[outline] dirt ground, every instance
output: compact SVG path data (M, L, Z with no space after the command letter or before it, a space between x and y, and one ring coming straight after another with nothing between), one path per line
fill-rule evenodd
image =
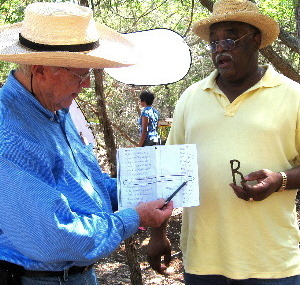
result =
M153 285L157 284L164 285L180 285L184 284L183 279L181 258L182 258L181 252L179 248L179 244L181 221L181 209L174 209L168 227L168 237L172 245L172 261L170 266L168 269L168 276L164 276L156 273L149 266L146 260L145 248L148 243L149 237L149 230L141 231L140 229L134 237L136 244L138 259L141 269L143 281L143 285ZM129 265L128 267L125 252L125 246L123 242L118 249L108 258L99 261L95 266L99 282L102 285L131 285ZM296 203L299 220L299 227L300 225L300 191L298 191Z
M168 276L164 276L156 273L149 266L146 260L145 247L148 243L149 235L149 230L139 230L137 234L134 237L136 244L138 259L141 269L143 281L145 285L151 284L172 285L180 285L184 284L183 280L181 258L181 252L179 248L179 238L181 222L181 209L175 209L170 220L168 227L168 237L172 245L172 261L167 271ZM102 285L131 285L129 265L128 267L125 252L125 245L123 242L120 246L110 257L100 260L95 266L99 282Z

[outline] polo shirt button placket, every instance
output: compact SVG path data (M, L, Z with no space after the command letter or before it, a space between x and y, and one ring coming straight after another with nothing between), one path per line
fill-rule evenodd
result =
M235 113L229 111L225 111L224 115L230 117L234 117Z

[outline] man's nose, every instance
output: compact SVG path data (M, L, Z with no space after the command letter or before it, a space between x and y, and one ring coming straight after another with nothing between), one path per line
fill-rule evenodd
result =
M216 48L215 52L219 52L220 53L225 50L222 44L218 43L216 43Z

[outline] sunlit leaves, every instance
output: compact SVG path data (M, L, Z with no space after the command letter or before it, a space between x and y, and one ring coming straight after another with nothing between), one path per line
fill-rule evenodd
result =
M149 87L156 95L155 105L161 112L163 117L171 117L177 100L186 87L208 75L213 68L209 53L205 48L205 43L199 40L190 30L191 24L211 14L209 11L201 5L201 0L181 0L88 0L98 21L120 32L124 33L161 27L171 29L184 36L191 48L192 52L193 63L187 76L179 82L164 86ZM138 134L137 120L139 113L138 98L139 92L147 87L132 87L116 82L106 74L104 84L108 110L111 120L125 131L130 137L137 138ZM269 15L279 22L281 27L288 31L292 36L296 36L295 6L299 4L299 0L256 0L260 10L264 13ZM22 21L24 9L27 4L37 1L29 0L0 0L0 24ZM99 119L94 112L95 98L93 94L93 88L89 88L80 96L82 105L87 106L84 110L90 120L98 123ZM279 40L274 47L280 56L288 60L295 69L299 68L299 54L293 53ZM1 63L1 81L3 82L11 65ZM118 145L127 145L126 141L116 132ZM63 2L66 0L44 0L44 2Z

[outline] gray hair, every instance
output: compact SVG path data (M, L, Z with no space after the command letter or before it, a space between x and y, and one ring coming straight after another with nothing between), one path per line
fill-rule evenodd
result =
M25 64L19 64L17 68L17 70L23 73L23 74L28 76L29 78L31 75L31 69L30 71L31 65Z

